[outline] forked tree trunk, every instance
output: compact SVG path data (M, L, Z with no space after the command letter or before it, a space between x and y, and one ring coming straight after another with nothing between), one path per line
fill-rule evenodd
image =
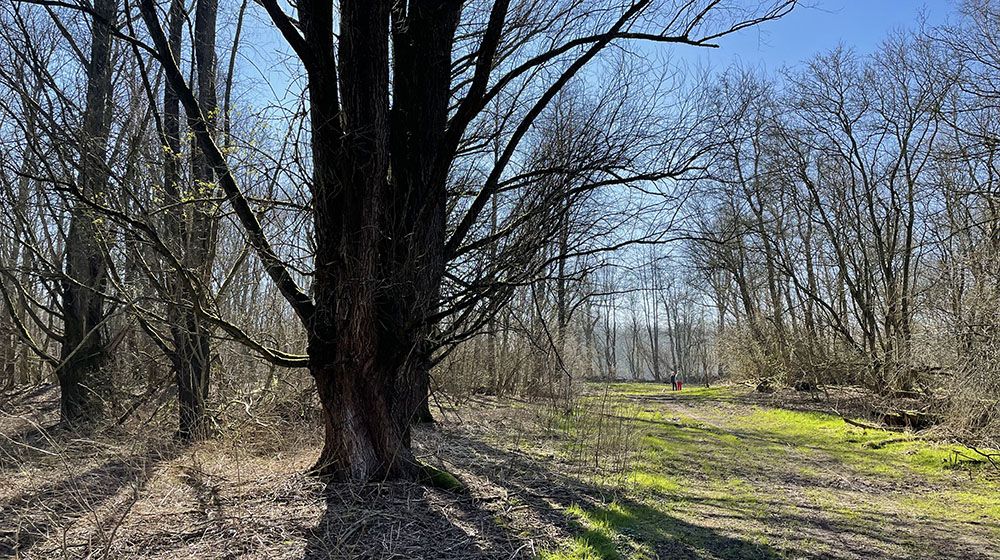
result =
M310 367L318 387L326 424L325 446L315 470L335 480L363 480L415 477L418 470L410 449L410 422L429 417L428 395L431 327L425 320L437 306L441 279L444 273L446 174L440 172L439 149L443 141L448 109L452 43L459 10L455 1L415 3L392 15L394 59L393 102L390 114L389 2L342 3L337 75L331 60L310 67L309 87L313 141L316 268L313 287L316 309L308 327ZM324 10L305 14L304 36L312 44L333 43Z
M107 279L107 267L104 254L101 220L82 202L77 201L72 209L65 253L66 277L62 284L63 337L60 364L56 372L61 388L61 411L63 420L72 423L88 420L101 413L103 398L109 384L104 367L107 360L103 335L104 307L104 290ZM111 31L116 18L116 0L95 0L90 58L87 70L87 88L82 130L80 136L80 158L77 185L84 196L100 200L111 195L106 192L108 173L104 159L110 123L108 99L111 87Z

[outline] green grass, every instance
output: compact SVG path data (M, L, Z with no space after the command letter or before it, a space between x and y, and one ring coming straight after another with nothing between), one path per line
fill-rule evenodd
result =
M606 383L593 383L590 388L592 393L602 393L606 390L613 394L634 396L655 395L666 393L671 391L671 387L662 383L640 382Z
M981 488L976 491L949 489L929 495L907 498L904 502L909 510L915 515L941 521L949 521L963 523L969 523L996 522L1000 521L1000 495L995 488ZM996 533L1000 536L1000 528Z
M981 466L956 461L955 446L932 443L892 432L857 428L830 414L733 404L738 390L731 387L693 387L674 393L667 384L619 383L593 388L577 413L560 420L560 429L574 437L572 444L559 448L568 456L587 455L588 437L607 417L633 417L628 426L633 452L630 465L612 492L619 498L608 504L574 505L563 512L574 535L562 547L540 555L549 560L614 560L622 558L653 558L661 555L657 545L684 551L677 556L703 558L778 558L784 556L771 546L771 517L786 516L791 531L804 515L821 515L840 530L878 532L881 520L890 515L956 522L986 522L1000 527L1000 484ZM706 511L726 519L738 529L739 537L702 526ZM788 495L774 489L772 483L799 488ZM923 488L927 493L915 496L904 488ZM603 415L587 413L599 405ZM675 404L694 403L695 409Z
M611 395L632 397L651 396L667 396L675 398L686 398L690 399L705 398L720 399L731 398L734 394L733 388L729 386L718 386L708 387L692 385L684 385L682 391L673 391L671 386L667 383L641 382L619 382L610 384L596 383L590 385L590 394L598 394L608 391Z
M741 424L745 425L745 433L756 437L776 439L807 453L828 455L857 473L903 478L917 474L933 478L947 477L956 464L954 460L956 446L931 443L914 438L881 446L885 441L899 439L898 434L882 430L867 430L848 424L835 415L770 408L763 408L741 418Z
M688 551L701 557L716 558L758 558L764 560L776 560L781 557L768 544L766 538L758 534L749 538L736 538L696 524L682 517L673 515L652 504L632 501L626 503L616 501L607 505L585 508L575 504L566 510L571 526L577 529L576 534L562 549L541 553L542 560L641 560L665 557L657 549L657 543L674 551Z
M647 544L643 544L636 539L646 534L651 525L657 523L655 518L637 516L635 512L616 503L612 503L605 507L586 509L576 505L567 508L566 513L571 519L578 532L564 550L542 553L543 560L618 560L624 558L640 560L653 558L654 554Z
M676 495L681 492L682 487L681 483L665 474L648 470L634 470L628 474L628 483L633 484L639 489L644 491L662 495Z

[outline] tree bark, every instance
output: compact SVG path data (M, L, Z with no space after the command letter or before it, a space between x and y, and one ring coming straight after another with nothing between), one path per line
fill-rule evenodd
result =
M104 312L104 291L107 280L102 221L86 208L83 202L77 202L72 209L65 253L65 278L62 283L63 341L57 376L61 387L61 411L64 422L75 423L89 420L101 414L109 383L104 367L108 358L105 347L103 330ZM84 196L100 199L107 197L108 171L105 154L110 125L111 57L111 35L117 12L116 0L95 0L89 63L87 67L86 99L80 141L80 155L77 187Z
M202 439L208 432L206 412L211 366L211 329L194 311L193 302L184 308L181 329L175 331L175 342L179 367L177 372L179 415L178 436L185 440ZM192 147L192 172L190 225L184 249L185 268L195 273L199 287L210 284L215 241L215 221L212 201L216 189L214 173L205 156L199 149ZM196 8L193 43L198 87L198 101L206 120L209 133L214 136L218 119L216 38L217 0L198 0ZM192 299L201 297L200 291L187 295Z

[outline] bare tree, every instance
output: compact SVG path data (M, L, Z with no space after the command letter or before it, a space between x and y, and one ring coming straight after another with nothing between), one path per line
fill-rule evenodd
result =
M108 358L106 350L104 292L107 286L106 240L101 216L90 209L82 201L73 205L65 254L65 279L62 284L62 306L63 326L61 360L57 369L61 390L61 404L63 419L69 422L84 421L99 413L109 380L103 370ZM86 71L87 85L79 145L78 173L76 179L79 190L85 195L100 200L113 195L107 191L108 167L105 157L110 123L109 109L112 84L112 31L116 25L118 12L116 0L96 0L93 5L91 41Z
M717 2L687 6L668 14L659 30L642 29L643 16L657 13L648 0L628 5L607 22L595 17L589 26L566 27L556 46L494 75L514 50L503 41L515 37L525 49L535 45L534 37L522 38L506 30L512 14L508 1L494 2L485 21L456 1L426 4L342 3L339 14L340 32L334 37L332 5L321 3L299 4L297 23L269 0L263 6L300 59L308 76L312 163L311 187L316 251L312 298L307 297L275 254L239 190L207 124L204 112L172 58L152 0L139 5L169 83L179 93L200 145L271 276L304 323L309 334L309 363L327 417L326 444L316 469L335 478L413 477L414 463L408 449L410 421L425 398L431 361L433 323L446 262L459 254L495 193L526 132L560 90L613 41L634 39L702 45L726 33L784 14L794 2L779 2L747 17L710 31L706 27ZM448 233L447 177L468 131L490 101L523 76L558 67L556 79L544 87L515 123L501 155ZM536 31L571 20L579 7L567 6L539 25ZM454 71L453 53L465 50L471 55ZM448 112L457 74L460 96L452 113ZM460 25L472 25L471 32L455 34Z

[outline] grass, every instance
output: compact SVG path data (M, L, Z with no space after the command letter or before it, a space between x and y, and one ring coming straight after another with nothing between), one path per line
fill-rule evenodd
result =
M612 395L630 397L653 396L675 396L687 399L725 399L730 398L735 394L733 387L724 385L708 387L690 385L684 386L682 391L674 392L669 384L645 382L624 382L622 383L614 383L597 387L593 392L599 392L607 389Z
M639 489L648 492L655 493L661 495L676 495L680 493L682 489L682 484L668 475L650 470L637 469L628 474L628 481Z
M956 460L957 446L929 442L914 438L899 437L896 433L879 430L868 430L849 425L835 415L768 408L759 410L741 418L746 426L746 433L762 438L768 437L781 440L787 444L814 454L824 454L835 459L845 467L857 473L902 478L917 475L931 479L948 478L954 469L964 465Z
M55 433L43 441L20 436L18 425L0 431L0 529L0 557L231 558L288 560L373 557L470 559L483 557L602 560L668 558L728 560L823 557L838 560L920 558L990 558L1000 537L1000 483L988 468L956 458L953 447L888 432L856 428L831 415L756 405L739 387L691 387L678 393L656 384L619 384L595 388L572 410L528 403L512 407L501 401L462 411L462 420L415 430L418 458L429 465L426 484L335 485L326 489L304 474L322 443L317 427L282 424L288 431L240 432L189 447L162 450L125 432L87 435ZM457 482L469 492L441 491Z
M617 560L623 558L634 558L638 560L653 558L653 552L648 546L636 541L636 536L643 536L655 519L637 517L634 512L616 503L612 503L605 507L586 509L576 505L568 507L565 513L572 518L578 532L566 549L542 553L543 560L568 560L572 559L591 560ZM627 552L627 556L622 555L623 548Z
M665 557L668 550L683 550L711 558L760 558L768 560L779 558L763 538L748 539L734 538L721 533L700 527L649 504L634 502L623 503L615 501L607 505L585 508L575 505L567 508L566 513L579 530L565 548L541 553L542 560L641 560Z
M906 503L914 514L934 520L964 523L988 523L1000 519L1000 503L995 487L975 490L948 490L934 496L921 496L908 499ZM1000 529L995 533L1000 536Z
M810 545L816 550L836 550L844 534L868 547L903 548L922 541L919 528L886 540L881 534L888 519L942 522L948 526L944 533L969 532L961 523L981 523L985 535L1000 536L1000 486L994 473L983 465L956 460L956 446L934 443L888 431L857 428L830 414L733 403L738 390L730 387L693 387L674 393L668 386L646 383L620 383L590 394L582 408L592 410L600 403L605 416L631 418L631 465L625 476L610 490L616 498L608 504L574 505L564 512L577 531L563 546L541 554L543 559L570 560L670 557L656 547L682 546L687 556L713 558L779 558L798 533L825 527L842 534L827 541L810 535ZM589 442L579 437L595 428L582 429L580 424L599 421L582 413L566 417L560 429L577 437L570 448L574 456L584 455ZM710 545L710 539L727 542L726 546Z

